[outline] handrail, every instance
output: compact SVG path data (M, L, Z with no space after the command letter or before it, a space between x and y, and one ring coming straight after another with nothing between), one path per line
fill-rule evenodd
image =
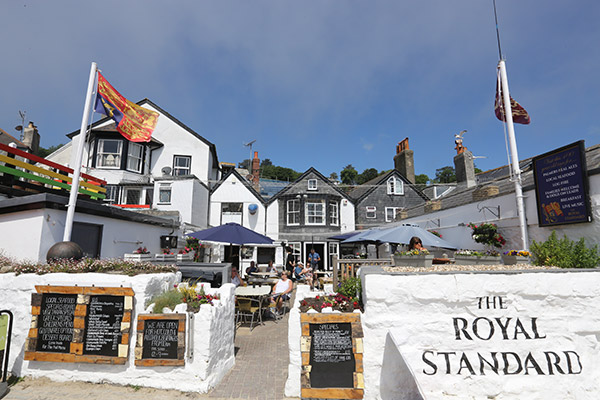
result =
M392 258L378 259L339 259L335 255L332 260L333 268L333 279L334 291L340 282L353 277L357 277L357 272L360 267L364 265L377 265L381 266L392 265Z

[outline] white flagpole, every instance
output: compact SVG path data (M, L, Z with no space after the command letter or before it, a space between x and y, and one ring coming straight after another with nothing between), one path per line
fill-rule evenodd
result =
M92 61L89 78L85 104L83 114L79 136L79 141L76 156L69 200L63 238L63 241L70 241L71 239L72 228L76 204L79 187L84 147L86 140L87 127L94 94L97 69L97 64Z
M502 98L504 113L507 126L512 165L514 176L515 193L517 206L517 211L519 219L523 250L528 250L528 236L526 219L525 215L524 198L522 191L521 172L519 164L512 113L505 62L502 58L497 66L500 71Z

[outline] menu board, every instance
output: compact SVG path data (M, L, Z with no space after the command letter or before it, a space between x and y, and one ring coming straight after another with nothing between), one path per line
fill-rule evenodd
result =
M591 222L591 214L588 193L588 183L585 153L584 141L579 141L534 158L533 163L536 191L537 207L539 227L565 224L587 222Z
M145 323L143 339L143 347L142 358L163 359L177 359L178 338L179 320L147 320Z
M85 328L83 352L85 354L103 355L114 357L118 356L118 346L121 342L122 335L121 330L121 324L124 313L124 296L94 295L90 297L85 323Z
M311 339L310 358L310 364L312 367L310 377L311 388L339 387L350 388L354 387L353 378L355 363L353 351L351 323L324 323L322 324L310 324L310 335Z
M70 344L73 340L74 317L77 299L77 294L44 293L42 297L38 322L38 337L36 350L43 352L70 353Z

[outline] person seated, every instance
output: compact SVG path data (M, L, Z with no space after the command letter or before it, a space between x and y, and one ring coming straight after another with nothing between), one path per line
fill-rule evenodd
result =
M313 279L312 268L309 267L305 268L302 262L298 262L298 263L294 270L294 275L297 281L306 281L310 286L312 291L313 287Z
M293 290L293 284L289 277L289 271L285 271L281 273L281 278L277 280L272 289L271 298L273 302L276 302L276 310L277 314L280 314L282 305L284 300L288 300L290 297L289 293Z
M411 238L409 244L409 249L407 250L412 250L427 251L427 249L423 247L422 242L420 238L416 236L415 236Z
M269 273L273 273L278 274L278 272L277 268L273 265L273 260L269 261L267 268L267 272Z
M231 283L232 283L237 287L243 284L241 283L243 282L239 275L237 267L233 266L232 265L231 272Z
M256 267L256 265L254 261L252 261L251 260L250 265L247 269L246 267L246 275L249 275L254 272L258 272L258 267Z

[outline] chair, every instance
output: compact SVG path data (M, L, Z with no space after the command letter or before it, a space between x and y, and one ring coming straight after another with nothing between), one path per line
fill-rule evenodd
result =
M257 314L259 323L262 324L261 305L260 300L256 298L249 297L245 297L237 296L236 301L237 305L236 318L236 325L243 316L245 322L247 321L247 317L251 317L250 330L254 329L253 328L255 315L256 316Z

